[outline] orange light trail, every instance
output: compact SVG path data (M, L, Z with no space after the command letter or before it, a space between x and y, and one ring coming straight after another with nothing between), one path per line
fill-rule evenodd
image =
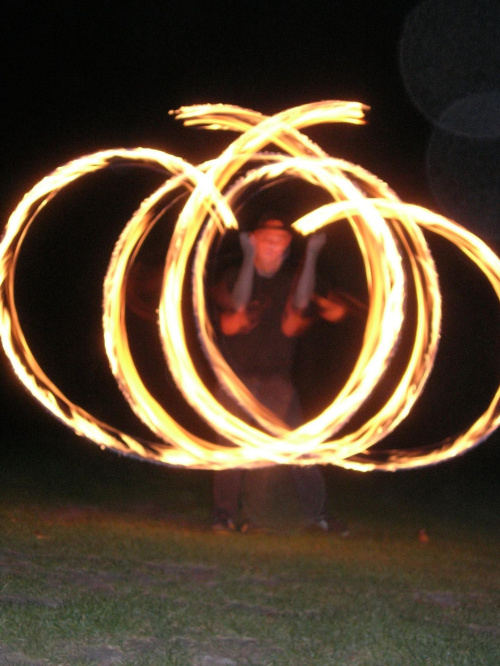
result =
M377 469L393 470L433 464L464 452L490 435L499 425L500 388L483 414L466 431L453 440L437 444L434 450L390 451L383 462L372 456L371 447L391 432L408 414L422 392L433 365L440 335L441 299L435 266L421 228L439 234L459 247L482 270L500 299L500 260L480 239L453 222L425 209L403 203L387 185L363 168L329 156L300 131L309 125L337 122L363 123L364 107L359 103L321 102L290 109L271 117L229 105L206 105L181 108L175 115L186 124L241 133L219 157L196 167L175 156L149 149L103 151L71 162L43 179L24 197L10 218L0 246L0 308L2 345L16 373L33 395L52 413L78 433L105 447L165 464L210 469L286 464L330 463L362 471ZM345 219L352 227L364 264L369 303L362 348L352 373L334 401L318 416L292 431L254 398L223 359L205 309L204 272L211 246L227 230L239 227L231 206L244 198L249 186L268 183L283 175L301 178L327 191L332 201L294 222L296 232L306 235ZM15 304L14 279L21 244L40 210L65 186L84 175L121 160L153 165L165 169L166 183L144 201L123 230L113 252L104 284L103 313L104 340L112 372L133 410L159 440L148 445L99 420L68 399L45 374L33 356L24 337ZM176 192L185 189L190 195L178 218L166 256L159 314L159 331L170 373L187 402L217 431L235 444L231 448L196 436L174 420L145 387L132 359L125 322L125 294L128 275L138 250ZM392 352L399 339L404 317L405 296L410 285L415 295L417 311L412 353L394 391L378 411L349 435L334 438L370 396L391 363ZM181 305L186 283L192 278L193 306L201 343L219 382L259 424L252 427L226 410L205 386L189 354ZM266 152L275 145L280 153ZM403 256L410 270L403 271ZM193 258L192 276L188 265Z

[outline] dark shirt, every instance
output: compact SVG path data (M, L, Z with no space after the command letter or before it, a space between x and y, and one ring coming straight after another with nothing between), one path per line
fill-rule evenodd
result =
M247 309L251 318L258 323L249 331L229 336L221 335L220 345L221 350L232 369L239 375L269 376L275 374L289 376L293 367L296 349L296 338L284 336L281 330L282 319L291 293L294 279L294 270L285 262L272 277L262 277L255 271L252 294ZM239 268L228 271L223 280L226 293L230 293L238 276Z

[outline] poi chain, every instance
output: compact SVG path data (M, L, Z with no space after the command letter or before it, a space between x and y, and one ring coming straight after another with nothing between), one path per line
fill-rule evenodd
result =
M461 453L488 437L500 424L500 386L486 410L464 433L436 445L433 450L390 451L382 462L369 449L387 435L407 416L423 389L436 357L441 319L441 301L436 270L421 228L440 234L461 249L482 270L500 299L500 260L480 239L455 223L424 208L403 203L387 185L359 166L329 156L299 130L314 124L338 122L363 123L364 107L358 103L327 101L293 108L271 117L229 105L185 106L174 114L186 124L237 131L241 135L217 158L196 167L175 156L147 148L106 150L72 161L41 180L26 194L9 219L0 247L0 300L1 334L4 349L19 379L44 406L75 431L102 446L164 464L210 469L272 465L330 463L362 471L377 469L392 470L433 464ZM239 228L231 206L244 200L247 189L263 186L282 176L298 177L326 191L332 201L295 221L292 227L303 236L345 219L350 223L364 263L369 299L362 349L348 380L332 403L319 415L296 429L289 428L254 398L230 368L218 348L207 313L204 292L204 269L212 245L229 229ZM80 177L121 161L162 167L169 176L165 184L144 201L123 230L113 252L104 285L104 341L112 372L134 412L160 440L147 444L99 420L67 398L40 368L24 337L15 304L14 279L21 244L39 212L62 188ZM177 193L184 188L190 195L176 223L166 257L159 313L160 336L170 372L187 402L220 434L235 444L227 446L200 438L175 421L147 390L133 361L125 323L126 282L137 251ZM395 389L380 409L353 432L335 438L376 387L391 362L391 354L400 336L409 281L415 295L417 312L412 351ZM205 386L189 354L181 303L186 279L191 273L194 311L204 351L221 385L254 419L258 426L251 426L226 410ZM264 152L270 144L279 148L278 154ZM187 267L193 259L192 273Z

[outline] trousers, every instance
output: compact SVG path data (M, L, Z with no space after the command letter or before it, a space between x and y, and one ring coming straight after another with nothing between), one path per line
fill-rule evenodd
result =
M283 374L271 374L267 376L249 375L240 376L241 380L258 400L292 428L298 427L302 420L302 416L299 398L290 378ZM252 480L256 481L255 485L262 487L263 470L249 470L235 468L215 472L213 482L214 522L230 519L236 524L241 511L243 486L247 494L252 492ZM301 514L312 522L319 515L324 512L324 506L326 502L326 489L322 470L318 465L306 466L295 466L289 466L289 476L294 487ZM252 418L220 388L216 394L217 399L230 411L247 422L252 423ZM265 485L272 483L273 472L272 468L265 473ZM282 483L283 473L276 470L276 482L278 482L278 473ZM221 437L220 442L225 443Z

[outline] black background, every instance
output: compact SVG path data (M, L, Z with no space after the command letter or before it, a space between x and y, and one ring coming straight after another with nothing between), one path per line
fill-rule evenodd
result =
M60 164L103 148L144 146L164 150L196 163L217 155L235 135L187 128L168 115L169 110L195 103L230 103L271 114L299 104L326 99L355 100L370 106L367 126L330 126L313 129L310 134L328 153L359 163L390 184L403 200L441 211L427 184L424 155L433 128L410 101L399 70L399 42L405 18L418 2L339 0L326 3L288 2L128 2L42 3L19 0L7 3L2 19L2 155L1 214L5 221L25 191ZM57 210L26 246L26 268L20 267L20 307L37 356L42 355L55 377L105 416L141 432L110 378L99 335L102 277L115 239L136 205L154 189L156 174L124 173L124 184L97 180L69 191L63 212ZM434 379L414 417L394 440L395 445L410 446L437 441L462 429L489 396L498 378L498 315L490 312L496 301L485 294L481 278L447 245L433 240L447 309L438 367ZM6 361L2 363L1 393L4 417L3 450L27 446L32 437L43 437L46 448L54 440L83 455L89 446L55 421L20 387ZM498 468L498 435L465 456L474 475ZM448 462L440 467L444 476L453 466ZM46 285L34 301L33 289ZM77 359L82 349L85 369Z

